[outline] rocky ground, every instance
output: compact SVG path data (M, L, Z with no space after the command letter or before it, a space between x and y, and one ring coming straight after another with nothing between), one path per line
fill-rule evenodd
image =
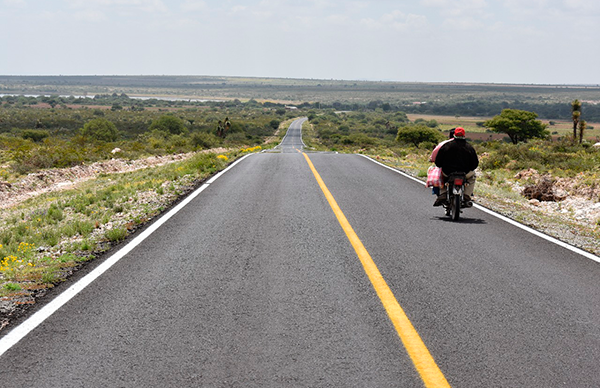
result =
M565 242L600 256L600 192L594 183L587 182L588 178L583 175L572 178L558 178L547 175L543 175L532 169L520 171L510 183L513 197L488 195L477 198L477 202L482 205Z

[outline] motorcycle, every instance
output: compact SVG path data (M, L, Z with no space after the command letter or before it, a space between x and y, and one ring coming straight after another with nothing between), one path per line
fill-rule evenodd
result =
M443 206L446 211L446 215L451 217L452 220L456 221L460 218L461 209L465 208L469 208L473 206L472 201L465 201L464 194L466 182L466 174L462 172L454 172L449 175L445 183L447 189L446 194L447 198Z

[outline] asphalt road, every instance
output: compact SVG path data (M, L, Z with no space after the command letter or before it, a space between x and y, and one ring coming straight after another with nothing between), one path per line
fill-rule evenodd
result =
M278 153L261 153L248 157L220 177L155 232L0 357L0 384L10 387L424 387L419 367L414 365L363 268L315 178L297 140L287 145L301 124L294 123ZM530 234L476 208L467 209L460 223L449 222L440 208L432 208L433 198L424 186L358 155L309 153L309 157L451 387L600 387L600 286L600 264Z
M307 118L303 118L295 120L291 123L280 145L278 145L275 149L283 153L296 153L300 151L305 147L304 143L302 139L302 126L305 121L307 121Z

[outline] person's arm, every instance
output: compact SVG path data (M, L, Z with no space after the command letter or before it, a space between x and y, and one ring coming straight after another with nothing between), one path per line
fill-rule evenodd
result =
M440 148L442 147L444 143L442 142L437 145L432 152L429 159L430 161L435 163L436 159L438 153Z
M473 147L471 151L472 153L472 164L473 168L472 169L473 171L478 167L479 163L478 157L476 152Z
M445 147L441 146L439 149L436 156L435 161L434 161L437 167L443 167L443 165L445 158Z

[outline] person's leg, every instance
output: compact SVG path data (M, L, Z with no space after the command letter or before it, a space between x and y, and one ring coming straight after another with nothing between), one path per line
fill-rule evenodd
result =
M466 174L466 178L465 195L471 197L473 196L474 188L476 180L476 176L474 171L470 171L470 172Z
M439 192L433 206L441 206L446 200L447 187L445 184L447 177L444 173L443 176L443 180L444 184L443 186L439 188Z

